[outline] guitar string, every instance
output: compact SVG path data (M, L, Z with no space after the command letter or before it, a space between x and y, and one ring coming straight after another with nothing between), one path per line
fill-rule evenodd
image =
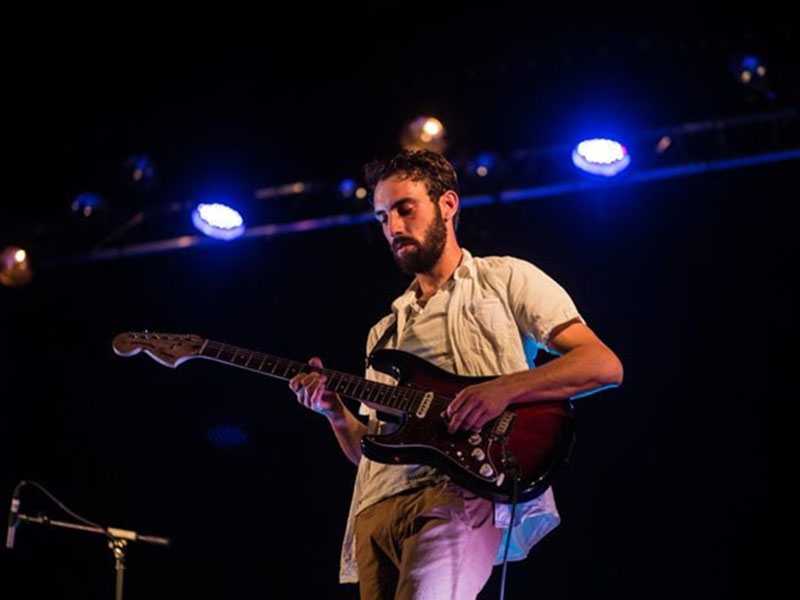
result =
M318 369L308 364L211 340L209 340L201 354L210 354L209 350L215 351L213 358L226 361L245 368L263 372L264 365L272 364L273 368L269 371L271 375L284 379L289 379L300 372L306 373L317 372L328 376L330 382L337 378L339 382L333 386L332 390L357 400L363 399L380 404L379 397L386 401L381 404L410 413L415 412L428 390L411 387L395 386L369 380L363 377L326 368ZM441 413L452 402L452 398L434 394L429 410L433 409ZM259 368L250 365L254 358L260 358ZM236 362L236 358L241 355L249 358L243 363ZM285 364L282 376L276 371ZM225 359L220 356L226 353L231 355L230 359ZM362 382L361 392L357 393ZM352 391L347 390L354 384Z

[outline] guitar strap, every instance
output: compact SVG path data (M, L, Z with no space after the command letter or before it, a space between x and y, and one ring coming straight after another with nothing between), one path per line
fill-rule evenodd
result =
M397 320L395 319L384 332L383 334L370 351L370 353L376 349L379 349L383 345L387 343L397 329Z

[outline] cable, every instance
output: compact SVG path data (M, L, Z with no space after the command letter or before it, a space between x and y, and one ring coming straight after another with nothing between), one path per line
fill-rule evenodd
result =
M507 463L513 480L512 507L503 560L500 595L500 600L504 600L508 560L508 556L514 523L518 493L518 485L519 479L517 465L513 455L508 454L507 457Z
M16 486L14 491L15 495L19 490L26 485L31 485L37 488L42 492L60 508L69 515L81 522L87 525L103 530L108 537L113 540L114 536L109 532L107 528L91 521L79 515L70 509L60 501L43 486L37 482L30 480L22 480Z

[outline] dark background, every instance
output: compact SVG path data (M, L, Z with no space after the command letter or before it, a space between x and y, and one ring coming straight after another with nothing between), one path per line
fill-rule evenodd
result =
M110 21L94 27L79 21L44 26L23 18L5 23L8 142L0 245L28 242L32 257L60 258L50 234L63 236L73 197L88 188L104 194L120 214L217 190L238 198L259 186L356 176L362 163L395 147L401 125L418 114L435 113L451 131L450 157L570 142L597 123L629 131L796 106L798 94L797 28L781 22L743 25L700 20L681 25L605 22L536 22L487 12L398 19L341 16L311 26L299 15L256 24L242 17ZM187 332L296 359L318 355L332 368L361 374L366 333L410 282L395 267L377 226L370 224L156 254L133 259L40 268L27 288L0 290L0 497L5 504L19 479L38 480L80 514L100 523L173 538L171 549L135 545L129 552L126 597L282 597L289 591L313 597L356 598L356 587L337 585L339 553L355 470L339 451L325 420L300 408L283 382L197 360L171 371L142 356L125 360L114 355L109 342L117 332L142 329ZM775 445L785 410L792 313L788 289L797 236L796 162L787 162L463 211L458 240L475 255L509 254L532 261L566 287L588 324L620 356L625 368L624 386L578 400L578 446L553 487L563 523L509 570L508 597L614 598L713 597L772 592L780 569L773 543L785 528L774 505ZM100 537L21 525L15 551L0 551L0 573L13 598L111 596L114 562ZM768 57L775 96L769 99L738 87L728 69L729 54L745 49ZM120 187L120 163L133 152L149 152L158 166L158 186L145 196ZM222 447L209 440L208 429L223 424L237 425L248 437L243 445ZM24 489L23 512L64 516L35 490ZM498 596L498 568L481 598ZM101 239L102 225L75 233Z

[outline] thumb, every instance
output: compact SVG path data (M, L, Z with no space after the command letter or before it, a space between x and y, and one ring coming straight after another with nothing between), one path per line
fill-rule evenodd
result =
M309 364L310 364L315 367L322 368L323 368L322 360L318 357L314 356L309 360Z

